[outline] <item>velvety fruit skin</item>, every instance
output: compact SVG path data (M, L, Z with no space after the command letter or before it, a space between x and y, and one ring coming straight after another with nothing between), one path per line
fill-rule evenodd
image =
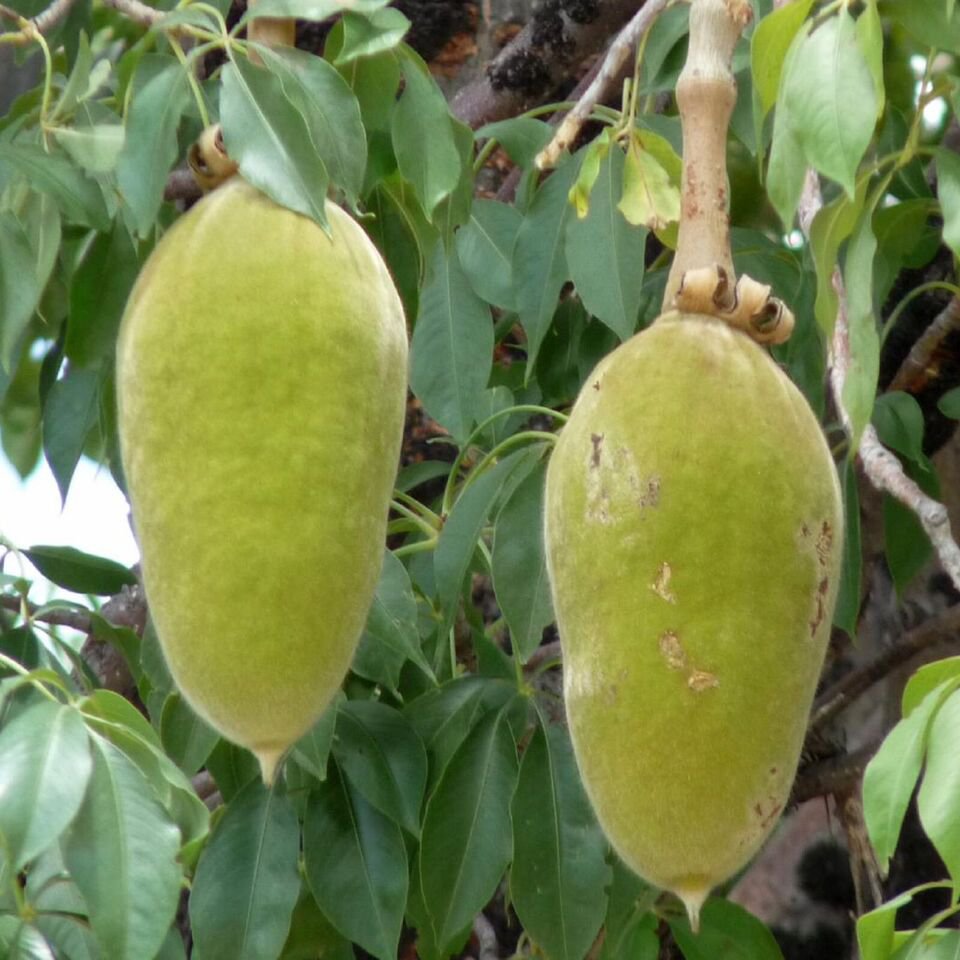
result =
M119 336L117 368L121 449L150 609L171 672L190 705L223 735L257 753L268 782L279 755L312 725L343 680L362 630L380 570L388 509L402 437L406 392L407 336L401 304L383 260L359 226L337 206L327 204L332 240L313 221L282 208L236 177L193 207L164 237L144 267L129 300Z
M603 360L586 383L549 463L546 496L546 536L548 565L563 650L566 709L582 778L602 826L623 860L646 879L683 897L693 918L710 889L736 872L756 852L782 812L794 774L827 641L840 569L841 503L835 469L818 423L804 398L766 353L748 337L709 317L671 315L663 317Z

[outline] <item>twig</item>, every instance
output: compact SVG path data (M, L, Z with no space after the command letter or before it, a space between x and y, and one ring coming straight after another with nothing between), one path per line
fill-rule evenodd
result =
M933 617L907 633L892 647L886 650L868 664L846 675L817 699L812 710L810 729L821 729L872 686L898 667L907 662L927 647L948 639L960 629L960 604L948 608L938 616Z
M124 589L105 603L99 615L116 627L128 627L142 633L147 613L145 597L139 585ZM55 609L39 612L42 607L27 601L27 611L31 618L51 625L68 627L87 634L94 633L95 626L88 612L63 609ZM0 607L15 613L21 613L21 601L19 597L7 594L0 594Z
M484 914L480 913L475 918L473 924L473 931L478 943L478 960L499 960L500 955L499 946L494 928L490 921Z
M17 33L3 34L3 42L15 45L25 45L35 40L36 33L43 34L47 33L59 24L67 15L75 0L55 0L50 5L40 13L26 22ZM22 24L24 19L15 11L3 5L0 9L3 16Z
M88 614L78 611L59 609L48 610L38 615L36 611L40 609L37 605L27 602L27 609L31 618L52 625L68 627L84 633L90 633L93 628L91 620ZM0 608L6 609L16 613L21 613L21 598L5 594L0 596Z
M667 6L670 0L648 0L619 33L608 50L601 67L593 81L566 117L551 141L537 156L536 164L539 169L549 169L555 166L560 156L575 139L593 109L604 96L614 78L618 76L623 65L644 33L650 28L656 18Z
M899 460L882 445L873 426L869 424L864 429L857 455L867 477L875 488L892 496L915 514L931 542L942 566L956 588L960 591L960 549L952 535L947 507L925 494L914 481L907 477ZM839 268L834 268L832 283L838 297L838 308L829 354L830 384L834 402L848 436L853 433L849 414L843 405L843 391L850 364L850 346L845 289ZM810 225L823 203L817 179L808 172L799 208L801 226L808 239Z
M954 296L914 344L889 386L888 390L905 390L916 392L918 380L921 386L931 375L930 368L939 349L949 334L960 330L960 298Z
M561 644L559 640L554 640L540 646L532 653L524 667L524 671L529 673L534 672L544 664L552 660L559 661L562 655Z
M103 0L104 5L115 10L133 22L145 27L150 28L166 15L165 11L157 10L137 0Z

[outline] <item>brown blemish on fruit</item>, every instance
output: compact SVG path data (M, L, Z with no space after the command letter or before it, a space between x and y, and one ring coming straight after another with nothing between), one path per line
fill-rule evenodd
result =
M719 686L719 680L716 675L707 671L699 670L693 670L687 680L688 687L695 692L699 693Z
M671 604L676 604L677 600L669 587L672 570L669 563L665 561L660 564L656 577L649 587L655 594L665 601Z
M599 380L593 382L592 386L595 391L599 391L601 389L601 385Z
M829 579L825 577L819 582L815 599L816 609L814 616L809 622L810 632L811 638L815 635L823 620L826 613L826 599L829 589Z
M590 463L591 467L595 469L599 468L604 435L593 433L591 435L592 450Z
M660 490L660 477L655 475L647 479L646 490L639 498L639 504L642 509L648 507L655 507L659 504Z
M833 531L829 522L824 520L819 534L815 546L819 562L821 566L827 566L829 561L833 543Z
M673 630L667 630L658 637L659 650L669 668L673 670L685 670L687 666L687 658L678 635Z

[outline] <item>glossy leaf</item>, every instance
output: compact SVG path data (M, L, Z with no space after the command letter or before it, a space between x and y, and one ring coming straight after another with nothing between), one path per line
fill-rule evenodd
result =
M407 854L400 828L363 799L359 793L349 787L334 765L324 784L310 795L303 829L304 861L308 883L321 909L341 934L380 960L395 960L408 890Z
M421 292L420 309L412 338L410 376L411 388L421 400L429 414L459 439L465 439L473 423L473 412L486 386L489 377L493 347L493 325L488 306L473 292L454 251L446 251L439 243L434 251L427 280Z
M310 217L322 225L326 225L324 206L329 177L325 166L316 152L304 117L285 95L279 78L239 57L223 68L220 108L224 139L229 154L237 162L244 177L279 204Z
M24 555L47 578L63 588L77 593L107 595L118 593L124 585L132 586L137 582L135 574L118 562L86 553L72 547L38 545L22 551Z
M45 457L56 480L62 502L65 503L73 475L87 442L90 431L98 424L100 407L100 387L101 377L98 371L84 369L80 367L70 367L66 375L51 386L43 408L43 447Z
M949 150L941 149L936 152L937 185L938 195L944 220L943 229L943 239L951 248L956 255L960 256L960 156Z
M715 960L720 957L730 960L783 960L783 956L777 943L769 929L759 920L737 904L728 900L712 898L702 907L700 931L694 935L686 918L674 920L669 924L686 960Z
M33 252L26 233L16 217L7 212L0 212L0 368L10 371L14 351L36 307L40 294Z
M893 728L865 770L863 788L863 803L865 824L881 868L885 872L895 849L906 810L921 769L930 722L949 686L948 681L939 686Z
M956 817L960 805L960 766L957 762L957 744L960 740L960 691L955 689L940 705L929 728L925 768L917 799L918 812L924 831L936 849L954 881L960 880L960 818Z
M136 766L111 743L97 736L91 738L94 767L84 802L64 839L64 860L89 909L91 926L104 953L115 960L142 960L157 953L174 918L181 885L181 869L176 860L180 845L180 833L154 796L153 791Z
M956 686L960 686L960 657L954 656L928 663L918 668L905 685L901 702L902 715L907 718L922 702L926 696L946 681L956 680Z
M194 945L192 956L195 960L275 960L286 939L300 887L298 864L300 830L293 805L280 786L269 791L258 779L251 782L232 800L201 857L193 883L190 900L190 914Z
M79 365L89 367L99 363L112 355L121 319L129 294L140 268L137 250L127 231L117 220L111 231L96 236L73 277L70 288L70 320L68 324L65 351L67 357Z
M847 295L847 316L850 346L849 366L843 388L843 402L851 423L851 450L856 452L864 427L869 423L877 390L880 359L880 344L873 302L873 261L877 245L871 226L870 217L865 214L856 228L849 244L844 266L844 278Z
M935 1L920 3L904 3L900 0L883 0L880 7L881 14L901 26L924 46L944 50L954 50L960 47L960 20L948 3Z
M349 700L340 705L333 749L339 765L351 785L371 804L415 836L420 833L420 810L427 777L427 758L424 746L416 732L400 712L375 701Z
M897 909L912 900L912 891L900 895L858 918L856 924L856 931L861 960L889 960L893 952L894 930Z
M294 911L289 934L278 960L354 960L354 953L351 943L338 932L320 910L311 892L304 887Z
M298 110L306 122L313 146L326 169L332 183L344 191L350 202L355 203L363 185L367 146L358 102L349 86L338 71L324 59L295 48L270 48L260 45L257 50L264 63L280 80L283 92Z
M483 718L456 752L428 801L424 820L420 854L420 880L425 904L438 944L447 944L463 929L491 898L510 860L512 851L512 829L509 808L516 785L518 769L514 740L503 714L492 713Z
M513 799L514 850L510 884L511 900L524 929L552 960L581 960L588 952L604 919L607 902L605 887L611 882L611 870L605 859L607 846L581 783L568 734L564 727L538 727L523 756L516 793Z
M221 739L211 752L206 761L206 768L213 777L225 803L229 804L238 793L249 783L260 776L259 765L251 752ZM332 737L332 723L329 729ZM307 765L301 762L302 767Z
M938 408L943 415L952 419L960 419L960 387L956 387L944 394L938 402Z
M301 737L293 747L292 755L296 762L320 781L326 778L328 760L333 740L342 694L338 694L309 731Z
M879 106L873 76L856 39L855 19L844 7L835 15L818 24L816 29L806 28L798 34L795 50L784 70L776 123L788 124L808 164L839 183L850 198L854 195L857 168L872 137ZM850 103L857 103L857 110L846 109Z
M498 604L508 624L515 654L525 661L539 645L544 628L554 620L542 533L544 490L546 466L542 461L519 483L498 514L495 528L492 557L493 582Z
M518 231L512 255L513 283L521 323L527 336L528 369L532 368L554 313L561 289L570 276L566 256L566 224L576 214L566 198L578 171L579 162L575 159L566 162L547 179L537 192Z
M14 868L19 870L60 836L80 809L92 769L92 760L86 731L78 712L73 708L56 704L44 699L26 708L0 730L0 846Z
M552 139L552 129L544 121L529 117L520 116L484 125L476 131L476 139L489 138L496 138L502 148L519 167L526 168L531 166L536 156Z
M523 217L514 206L487 199L475 198L469 222L456 233L457 252L462 269L476 293L487 302L505 309L513 309L515 301L512 279L512 249Z
M349 11L345 12L343 19L343 42L334 62L339 66L361 57L372 56L395 49L411 27L410 21L400 10L393 8L383 8L361 16Z
M756 101L757 118L760 126L776 101L785 59L789 48L813 4L813 0L799 0L771 12L758 23L751 38L751 74Z
M923 449L924 420L922 410L913 395L900 391L886 392L876 398L872 419L879 438L884 445L914 461L922 463L926 461Z
M400 62L405 85L403 93L393 112L392 121L392 140L400 172L413 187L428 217L442 200L451 194L460 180L461 166L460 156L454 137L453 123L445 99L423 63L411 53Z
M585 218L568 218L566 232L566 256L572 278L578 293L589 312L607 325L624 341L635 332L643 284L646 231L630 225L618 206L623 185L625 159L621 150L614 147L600 164L597 178L592 190L588 212Z
M161 741L169 757L189 776L195 774L204 764L219 738L219 734L196 714L179 693L174 692L168 695L164 703L159 721Z

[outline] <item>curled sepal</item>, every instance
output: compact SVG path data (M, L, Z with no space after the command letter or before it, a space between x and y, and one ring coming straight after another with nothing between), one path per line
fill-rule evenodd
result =
M187 158L188 164L199 187L206 193L213 190L238 172L238 164L231 159L227 153L220 123L206 127L197 140L189 149Z

